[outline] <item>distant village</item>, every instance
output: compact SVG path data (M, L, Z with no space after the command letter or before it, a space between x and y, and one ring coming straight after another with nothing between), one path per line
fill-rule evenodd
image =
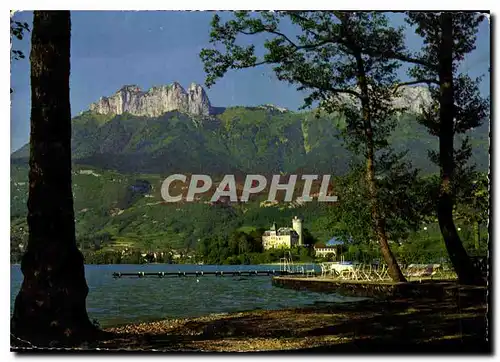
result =
M315 258L337 260L344 242L335 238L331 239L325 243L320 243L321 246L311 245L304 244L303 220L296 216L291 221L291 226L283 226L279 227L275 222L271 225L270 229L265 231L262 236L262 245L265 252L273 249L280 250L284 250L303 247L313 249ZM169 256L174 262L182 259L188 262L194 259L195 255L191 253L184 254L179 251L172 251ZM154 262L165 257L164 253L158 253L142 253L141 255L145 262Z

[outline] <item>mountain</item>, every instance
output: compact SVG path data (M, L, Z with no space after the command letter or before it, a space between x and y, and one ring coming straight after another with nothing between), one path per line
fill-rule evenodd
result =
M246 227L267 227L273 221L286 226L294 215L304 216L308 230L322 241L331 237L324 226L329 222L322 204L310 203L303 206L291 205L266 205L261 199L227 208L211 205L208 199L198 203L165 204L160 195L161 184L167 175L175 173L191 174L198 173L211 175L214 180L224 174L260 174L265 175L285 173L342 175L349 170L350 162L357 157L348 151L339 137L339 130L346 126L343 118L336 114L316 116L315 112L295 112L273 105L250 107L214 107L199 87L191 86L192 92L183 92L175 84L143 92L133 87L124 87L115 95L91 105L89 110L72 119L73 185L77 238L81 244L106 239L108 248L138 247L144 250L167 247L178 248L196 245L197 240L207 235L222 235ZM438 149L438 139L428 134L425 128L416 122L414 113L410 112L399 118L397 127L390 137L390 144L398 151L408 150L407 158L424 173L438 172L438 168L429 161L426 151ZM26 145L11 155L11 243L16 246L26 240L26 205L28 190L28 169L29 147ZM473 148L472 160L483 172L488 170L489 125L486 121L482 126L468 132ZM402 106L416 106L426 95L414 89L411 104L398 100Z
M124 86L113 95L109 97L101 97L99 101L90 105L90 111L100 114L111 114L120 115L124 113L129 113L133 115L140 116L156 117L173 110L177 110L191 115L200 116L206 116L211 114L211 107L210 102L203 88L199 85L192 83L187 91L178 83L175 82L171 85L166 85L158 87L154 87L145 92L135 85L130 85Z
M343 174L349 169L351 161L357 158L347 150L339 136L344 120L338 115L323 115L318 118L314 112L294 112L270 104L254 107L213 107L204 89L193 83L186 92L178 82L142 91L136 86L124 86L112 96L104 97L73 119L73 132L72 147L74 163L78 164L116 170L125 173L143 173L164 174L173 172L220 174L235 172L270 174L299 172ZM398 126L389 139L391 144L398 151L409 150L408 158L426 173L437 171L437 167L428 161L427 150L437 150L437 138L429 135L424 127L416 123L414 115L422 104L426 104L431 100L425 87L402 87L394 98L394 106L407 108L408 112L400 117ZM473 160L482 171L486 170L488 165L488 123L468 133L473 145ZM29 155L29 149L26 145L11 155L14 162L25 162Z

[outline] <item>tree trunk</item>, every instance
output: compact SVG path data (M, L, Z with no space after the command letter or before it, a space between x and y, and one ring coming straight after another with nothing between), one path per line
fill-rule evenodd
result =
M371 214L374 225L377 238L379 242L382 255L388 267L388 272L393 281L398 282L406 282L406 279L402 273L396 259L393 254L388 243L387 234L385 228L385 220L381 214L377 191L377 187L375 177L375 160L373 134L369 106L369 100L368 87L362 58L360 54L356 57L358 68L358 84L360 88L362 97L362 115L363 119L367 150L366 155L366 178L368 186L371 206Z
M440 228L450 259L457 274L460 283L467 284L475 284L482 283L481 272L474 267L463 246L455 226L453 218L453 198L452 183L455 165L454 156L454 110L453 65L453 32L452 13L444 11L441 15L441 38L439 64L440 102L439 160L440 164L440 190L437 213Z
M380 212L377 194L377 191L374 174L373 153L373 148L367 152L372 155L367 158L366 164L367 168L367 180L370 196L372 207L372 212L371 210L372 217L375 227L376 234L380 245L380 249L385 262L388 266L388 272L394 282L406 282L406 279L402 273L396 259L393 254L388 243L387 234L385 230L385 221L383 217L381 217Z
M474 221L474 239L475 243L474 243L476 251L477 250L479 250L480 246L480 224L478 220Z
M85 278L83 257L76 246L71 173L71 120L69 82L70 70L70 11L35 11L32 30L31 69L31 118L28 214L29 239L26 252L22 258L21 267L24 278L21 288L16 298L11 324L12 334L37 345L46 345L52 342L61 345L73 345L97 330L88 319L85 302L88 290Z

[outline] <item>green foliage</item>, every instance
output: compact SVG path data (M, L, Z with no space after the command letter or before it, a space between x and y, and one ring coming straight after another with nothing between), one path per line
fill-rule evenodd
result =
M489 178L487 174L483 173L474 173L472 181L460 189L460 193L457 197L456 213L458 218L470 223L472 222L487 223L489 218L489 183Z
M212 264L228 264L232 265L239 264L252 264L252 261L256 261L257 255L262 253L262 238L263 230L255 230L248 234L239 231L234 232L227 236L222 236L212 237L208 236L200 240L197 251L198 254L204 262Z
M445 14L439 13L407 12L407 22L415 27L417 34L423 38L424 44L421 51L416 54L410 59L406 57L395 57L408 62L414 66L408 70L408 75L414 79L413 83L426 82L432 96L432 103L423 109L421 114L417 117L417 121L426 127L430 135L439 136L441 143L447 142L441 150L442 154L438 151L430 150L429 155L430 160L438 165L450 179L452 184L451 195L457 195L473 177L474 167L467 162L473 154L470 137L473 130L480 128L489 116L489 98L483 98L480 93L479 88L481 77L474 79L463 73L459 73L459 67L466 55L475 49L478 25L484 20L484 16L478 13L455 12ZM443 32L447 30L451 36L452 45L447 50L442 43L446 40ZM453 144L445 140L453 140L454 136L459 136L459 148L453 148ZM449 66L449 79L445 77L444 66ZM445 96L441 94L444 88L451 90ZM450 100L452 105L450 109L446 108Z
M11 40L13 36L14 37L21 41L24 37L25 33L30 31L28 23L13 20L12 16L12 12L11 14L10 23L10 30ZM11 60L15 60L24 59L25 55L20 51L15 49L11 49Z
M467 135L459 139L460 145L457 149L445 151L451 153L452 170L454 168L454 176L452 180L456 189L460 188L463 179L473 169L466 163L472 155L470 137L471 131L480 127L489 116L489 98L484 98L480 95L479 86L481 78L472 79L466 74L458 72L459 66L466 55L475 49L477 27L484 17L475 13L452 13L450 17L454 44L449 55L452 75L451 81L453 105L453 126L444 128L440 127L443 121L440 111L444 106L440 91L441 84L444 80L440 79L441 71L438 67L438 60L444 56L441 48L437 45L441 44L441 36L435 29L440 28L442 24L441 14L432 13L408 12L407 22L417 27L416 31L424 40L425 44L421 51L415 56L417 60L413 61L414 65L407 73L417 81L424 79L428 80L428 86L431 93L433 102L417 119L421 124L425 126L431 135L444 136L444 131L451 133L452 138L456 135ZM443 167L443 160L440 156L439 152L431 150L429 156L431 161Z
M425 179L420 178L417 172L411 169L409 165L401 160L401 155L390 153L382 153L379 157L376 175L379 186L380 209L384 216L386 222L385 227L389 240L399 241L407 238L409 233L418 229L423 221L428 219L429 215L432 211L427 204L429 191ZM339 196L339 202L329 209L328 216L323 227L330 231L331 235L335 235L345 242L354 243L365 243L376 238L372 225L370 204L368 200L368 190L364 173L363 165L352 164L352 172L345 176L336 178L334 183L336 192Z

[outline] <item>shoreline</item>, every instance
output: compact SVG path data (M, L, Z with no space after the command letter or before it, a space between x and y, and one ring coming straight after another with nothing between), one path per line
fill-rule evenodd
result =
M491 351L491 347L486 340L486 301L461 297L442 300L426 298L398 298L338 303L325 303L307 307L272 310L257 310L233 313L221 313L192 318L175 319L124 325L102 329L108 335L94 347L114 350L118 349L172 351L246 352L255 351L285 351L366 352L377 352L383 345L383 352L422 352L427 350L436 352L471 351L478 353Z
M117 266L124 265L145 266L150 265L190 265L199 267L206 266L230 267L263 266L278 266L282 265L278 262L273 263L248 264L238 264L234 265L228 264L208 264L186 263L153 263L131 264L122 264L118 263L110 264L102 264L86 263L83 265L90 266L106 266L113 265ZM292 268L293 266L316 265L320 264L315 262L307 263L297 263L292 264ZM10 266L20 266L20 263L10 263Z
M298 265L315 265L320 263L312 262L295 262L291 265L293 266ZM255 264L258 265L273 265L273 266L277 265L281 265L281 263L277 262L273 262L275 263L267 263Z

